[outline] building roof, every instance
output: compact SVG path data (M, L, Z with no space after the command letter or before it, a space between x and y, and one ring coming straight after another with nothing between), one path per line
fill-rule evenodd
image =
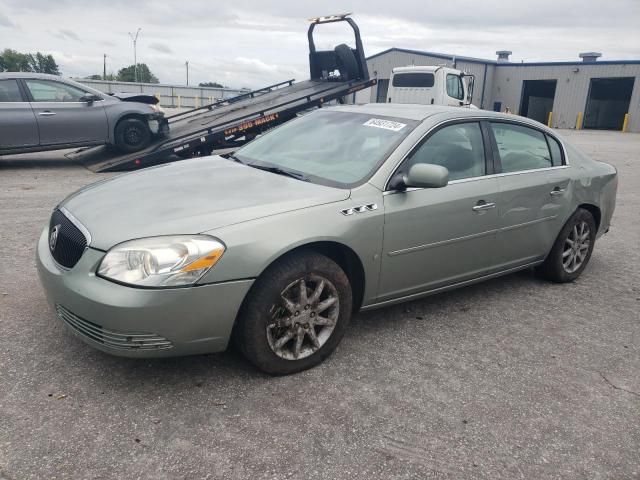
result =
M398 52L426 56L454 61L453 59L470 63L475 63L493 65L499 67L512 66L552 66L575 65L584 66L603 65L640 64L640 60L600 60L592 62L576 61L535 62L499 62L493 60L433 52L393 47L370 56L365 59L370 60L388 53Z

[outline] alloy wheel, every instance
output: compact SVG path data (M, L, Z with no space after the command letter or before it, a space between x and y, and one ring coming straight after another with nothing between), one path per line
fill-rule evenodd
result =
M266 329L268 344L271 349L278 357L288 360L297 360L310 356L320 349L329 339L337 323L339 314L339 298L337 290L334 284L326 278L315 274L310 274L289 284L281 293L278 303L271 306L269 313L270 318Z
M589 226L586 221L580 221L574 225L565 241L562 257L562 262L564 270L568 273L573 273L582 267L587 257L591 241L591 234Z

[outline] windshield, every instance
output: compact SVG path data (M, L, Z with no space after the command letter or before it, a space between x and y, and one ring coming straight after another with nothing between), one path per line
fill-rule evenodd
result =
M297 174L301 177L315 183L346 188L352 187L366 181L415 126L417 122L409 120L369 114L330 110L318 110L288 123L258 138L237 151L234 156L241 162L257 167L272 167Z

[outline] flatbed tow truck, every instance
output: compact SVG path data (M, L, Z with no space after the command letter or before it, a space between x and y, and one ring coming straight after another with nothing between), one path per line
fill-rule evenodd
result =
M194 109L168 116L169 132L144 149L134 153L120 154L103 147L83 149L67 154L68 158L76 160L95 172L132 170L168 161L231 151L265 131L283 123L310 109L322 107L325 103L336 100L342 102L346 96L375 84L377 80L369 78L359 28L349 13L310 19L308 32L310 79L298 83L292 79ZM332 50L317 51L313 36L316 25L346 21L352 27L355 37L355 50L343 43Z

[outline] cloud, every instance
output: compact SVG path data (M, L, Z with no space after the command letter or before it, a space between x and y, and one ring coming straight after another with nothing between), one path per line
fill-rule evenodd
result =
M57 32L53 34L56 36L62 39L77 41L81 41L80 37L73 31L71 30L66 29L62 29Z
M10 28L15 26L8 16L0 12L0 27L6 27Z
M102 55L106 52L108 72L133 64L133 46L127 32L142 28L137 45L137 61L146 63L163 83L183 83L185 79L185 61L189 60L191 83L215 81L234 87L259 87L291 78L308 79L307 18L332 12L353 11L361 30L366 54L370 55L392 47L397 47L493 59L497 49L513 50L512 61L557 60L576 60L579 51L602 51L605 59L640 58L640 0L522 0L505 5L504 0L428 2L428 8L422 0L326 0L320 3L295 0L237 0L213 5L209 0L184 0L180 2L113 0L1 0L0 26L29 25L29 30L17 35L2 35L2 47L25 51L42 51L53 54L65 75L84 76L102 71ZM343 43L353 43L353 34L344 23L316 27L317 47L324 49ZM96 28L96 18L110 28ZM60 30L49 31L56 24Z
M158 52L168 54L172 53L173 51L169 46L163 43L157 42L153 42L149 44L149 48Z

